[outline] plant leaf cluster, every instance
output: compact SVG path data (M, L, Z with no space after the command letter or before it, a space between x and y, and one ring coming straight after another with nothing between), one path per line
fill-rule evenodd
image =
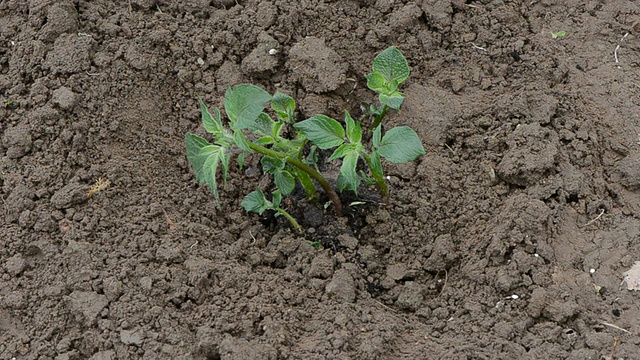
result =
M389 194L383 173L382 158L394 163L403 163L413 161L425 153L419 137L411 128L404 126L395 127L383 133L382 119L389 108L398 110L404 101L404 96L397 87L409 77L410 71L407 61L398 49L391 47L378 54L373 63L373 73L366 75L368 87L378 93L382 108L372 107L376 115L372 127L371 144L363 143L363 126L345 110L344 124L326 115L318 114L300 122L295 122L296 103L294 99L280 91L272 95L260 87L249 84L241 84L228 88L225 94L224 109L229 122L227 128L222 124L220 109L216 108L212 112L200 101L204 129L211 135L213 142L192 133L186 133L185 143L188 160L194 168L197 181L206 184L219 202L217 175L221 173L222 181L226 182L232 148L236 147L242 150L237 159L238 165L242 168L246 154L257 153L262 157L260 163L264 173L272 175L275 189L271 194L272 200L268 200L262 190L256 190L245 197L241 204L247 211L261 214L269 208L286 217L296 229L300 230L298 223L280 206L282 197L293 193L297 182L304 190L309 199L318 199L317 183L332 202L337 213L341 213L342 207L339 197L327 181L318 171L316 149L325 150L334 149L329 161L342 160L341 171L337 181L339 191L347 190L356 192L362 183L376 184L383 199L387 199ZM367 166L372 178L357 166L361 158ZM312 147L305 157L304 150L310 141ZM268 102L271 110L265 110Z

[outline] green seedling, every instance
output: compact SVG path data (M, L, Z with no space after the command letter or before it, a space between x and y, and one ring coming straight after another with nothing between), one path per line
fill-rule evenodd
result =
M564 37L566 35L566 31L557 31L559 32L551 33L552 38L555 39L559 38L560 37Z
M410 75L410 70L407 60L399 50L395 47L391 46L376 56L374 60L372 68L373 72L364 76L367 78L367 87L379 94L380 107L371 106L369 111L373 118L373 122L371 126L372 132L380 125L382 120L386 115L389 108L399 110L404 101L404 96L398 89L399 85L405 81Z
M321 149L337 148L328 160L343 159L338 182L339 191L348 190L356 192L362 182L375 183L378 188L383 201L388 202L389 192L384 175L381 161L381 157L386 159L393 163L405 163L413 161L425 153L423 146L416 132L407 126L401 126L390 129L382 136L382 126L381 121L386 113L388 108L399 109L405 98L398 89L398 85L408 78L409 72L407 61L399 50L394 47L390 47L382 52L375 58L373 66L373 73L367 75L368 87L379 93L379 98L382 105L381 109L374 118L372 143L369 151L363 142L362 126L360 121L355 121L346 110L344 120L346 129L336 120L324 115L317 115L294 125L296 129L300 130L314 145ZM364 173L357 171L359 159L363 159L370 171L373 179L369 179Z
M256 190L246 196L241 203L244 209L248 212L254 212L262 215L267 210L272 210L276 211L276 216L282 215L289 221L298 233L303 233L302 228L294 218L286 211L280 207L282 197L282 193L278 190L272 192L272 201L267 200L264 194L261 190Z
M383 133L381 122L389 108L399 110L404 100L404 96L397 87L408 78L410 72L407 61L398 49L391 47L376 56L373 65L373 73L366 75L368 87L378 93L381 107L370 106L373 116L371 145L364 144L361 121L356 121L345 111L344 127L340 122L325 115L317 115L295 124L295 100L284 93L276 92L273 96L258 86L245 83L228 88L225 94L224 107L229 127L223 126L220 109L215 108L212 114L201 100L200 104L204 128L213 138L212 142L188 132L185 139L188 160L194 168L197 181L205 184L211 189L217 202L219 198L217 176L221 172L223 183L226 182L231 154L238 147L241 151L237 158L238 166L242 168L246 154L256 153L263 157L260 162L264 173L272 175L275 188L270 202L259 189L246 196L241 203L245 210L261 214L269 208L284 216L298 232L302 228L280 205L282 197L293 193L297 182L304 189L308 198L315 201L319 198L316 183L323 189L339 215L342 211L342 204L338 195L317 169L317 149L324 150L336 148L330 157L330 161L342 159L341 171L337 180L339 191L349 190L356 192L362 183L376 184L384 201L388 201L389 191L385 180L381 157L393 163L404 163L412 161L426 153L417 134L408 126L399 126ZM371 178L363 171L357 169L360 158L367 164ZM303 151L310 141L311 145L309 152ZM266 103L270 104L271 111L265 110Z

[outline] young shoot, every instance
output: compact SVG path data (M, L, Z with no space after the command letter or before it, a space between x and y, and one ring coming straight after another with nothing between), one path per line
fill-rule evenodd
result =
M284 216L291 224L298 233L302 233L303 232L302 228L296 220L286 211L280 207L282 197L282 193L278 190L272 192L272 201L267 200L264 194L261 190L255 190L246 196L241 203L242 207L248 212L254 212L262 215L267 210L272 210L276 211L276 216Z
M383 201L388 202L389 192L382 169L381 157L393 163L407 163L415 160L420 156L425 154L424 148L416 132L407 126L394 127L382 135L382 126L381 121L386 113L388 108L399 109L404 101L404 97L397 86L408 78L410 71L406 60L400 51L392 46L376 56L373 66L373 73L366 75L369 88L379 93L379 97L382 107L374 119L372 142L369 149L362 142L362 127L360 122L353 119L349 113L345 111L344 123L346 128L342 126L340 122L325 115L316 115L294 125L296 129L300 130L314 145L321 149L327 149L336 148L329 160L343 159L338 182L339 191L349 190L356 192L362 182L370 180L366 175L357 171L358 160L362 159L367 164L372 177L372 181L378 188Z
M372 68L373 72L364 76L367 78L367 87L379 94L379 100L382 106L379 108L372 106L371 111L374 116L371 130L375 130L379 126L386 115L389 108L399 110L404 101L404 96L398 89L399 85L405 81L410 75L410 69L407 61L403 54L395 47L391 46L376 56L373 63Z

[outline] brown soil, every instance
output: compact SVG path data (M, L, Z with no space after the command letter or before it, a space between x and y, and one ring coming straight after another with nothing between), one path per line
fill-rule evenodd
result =
M0 359L494 359L640 359L640 300L622 281L623 275L640 257L640 86L640 8L634 1L368 0L353 1L210 0L48 1L0 0L0 193L2 201L0 232ZM295 199L289 206L307 230L305 237L294 236L286 224L244 213L239 204L244 195L270 180L256 172L257 158L249 159L246 171L232 170L217 212L210 191L196 183L185 157L183 141L186 131L201 133L197 97L220 106L227 85L245 81L288 93L298 99L301 119L319 112L338 117L345 108L358 115L360 102L374 100L363 79L375 55L391 44L403 50L413 71L404 88L407 98L403 111L390 113L387 124L412 126L423 139L428 154L412 165L387 166L393 195L388 207L372 202L354 207L344 218ZM89 188L100 178L110 185L88 197ZM563 30L567 36L552 38L551 33ZM324 245L315 250L310 240Z

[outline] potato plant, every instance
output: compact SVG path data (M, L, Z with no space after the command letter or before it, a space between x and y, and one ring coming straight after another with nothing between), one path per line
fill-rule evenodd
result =
M416 132L407 126L398 126L384 132L382 121L390 108L399 110L405 98L397 87L408 78L410 71L407 61L398 49L390 47L379 54L374 60L372 73L366 75L368 87L379 94L380 107L372 105L373 113L371 144L363 143L363 131L361 122L355 120L346 110L344 114L344 125L327 115L318 114L296 124L294 115L296 107L295 100L289 96L280 92L271 95L260 87L249 84L240 84L229 88L225 94L224 107L228 122L228 128L223 124L220 110L216 107L212 114L204 103L200 101L204 129L214 138L212 142L188 132L185 139L188 160L194 168L197 181L208 186L219 201L217 176L221 173L222 181L226 181L231 153L237 148L241 151L237 158L238 164L242 167L246 154L258 153L263 172L272 175L275 188L270 202L260 189L247 195L241 203L245 210L261 214L269 209L286 218L298 232L302 229L293 217L280 207L282 197L292 193L297 183L304 189L307 197L313 201L319 198L316 184L320 186L328 197L338 214L342 214L342 202L327 180L317 169L315 149L327 150L335 148L328 161L342 160L341 170L337 182L339 191L346 190L356 192L363 182L376 185L384 201L388 201L389 193L383 170L382 158L394 163L404 163L413 161L426 152ZM372 177L362 170L358 171L358 163L362 158ZM311 153L305 156L304 150L310 141ZM265 109L266 103L270 104L271 112Z

